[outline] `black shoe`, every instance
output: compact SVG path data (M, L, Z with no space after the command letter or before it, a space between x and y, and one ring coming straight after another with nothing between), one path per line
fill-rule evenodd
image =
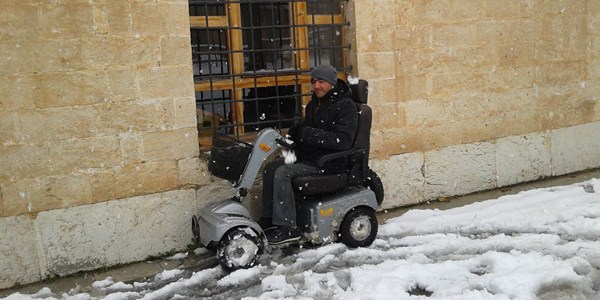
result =
M270 230L276 227L277 226L272 223L272 218L269 218L261 217L259 221L258 220L258 224L263 230L264 231Z
M297 229L285 226L279 226L265 232L265 234L270 245L279 245L294 242L300 240L302 233Z

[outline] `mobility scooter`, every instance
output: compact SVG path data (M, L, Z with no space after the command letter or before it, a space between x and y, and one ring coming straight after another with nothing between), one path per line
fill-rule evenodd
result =
M358 109L359 122L356 136L351 149L324 156L317 164L321 167L334 160L341 159L348 163L346 172L331 174L326 173L296 177L292 181L295 192L297 219L297 226L304 234L298 243L324 244L339 241L351 248L370 246L377 235L378 225L375 212L383 200L383 186L377 174L368 167L372 112L367 104L368 86L367 81L359 80L358 84L351 84L352 96ZM228 136L214 133L209 170L213 175L233 182L236 193L233 198L209 203L202 208L197 216L192 216L193 243L199 244L216 253L219 263L228 271L255 266L261 254L269 247L262 228L251 217L249 210L240 202L252 186L263 163L279 148L288 149L293 148L293 142L287 139L271 128L265 128L259 132L254 144L247 144Z

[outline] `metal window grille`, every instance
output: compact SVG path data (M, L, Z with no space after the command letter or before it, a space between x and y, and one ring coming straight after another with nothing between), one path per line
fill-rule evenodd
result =
M230 134L242 139L265 127L287 128L302 118L303 107L310 99L310 70L320 64L330 64L336 68L342 78L348 70L345 57L349 45L344 40L344 30L348 25L343 16L344 0L189 0L191 39L199 133L201 147L209 144L213 131Z

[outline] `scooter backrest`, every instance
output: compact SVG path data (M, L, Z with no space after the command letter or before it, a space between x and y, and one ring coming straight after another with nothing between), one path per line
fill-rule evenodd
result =
M355 84L351 84L349 85L352 92L352 97L355 102L360 103L367 104L368 102L368 82L365 80L361 79Z
M349 85L352 91L352 95L356 104L359 115L358 126L353 145L353 149L362 149L366 150L364 162L368 162L370 146L370 134L372 122L372 109L367 105L368 99L368 81L360 79L358 83L354 85Z

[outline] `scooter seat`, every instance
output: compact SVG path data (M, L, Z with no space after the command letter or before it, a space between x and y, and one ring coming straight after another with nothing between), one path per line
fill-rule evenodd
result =
M338 174L320 174L300 176L293 179L292 184L296 192L309 196L330 194L335 193L348 186L348 173L340 173Z

